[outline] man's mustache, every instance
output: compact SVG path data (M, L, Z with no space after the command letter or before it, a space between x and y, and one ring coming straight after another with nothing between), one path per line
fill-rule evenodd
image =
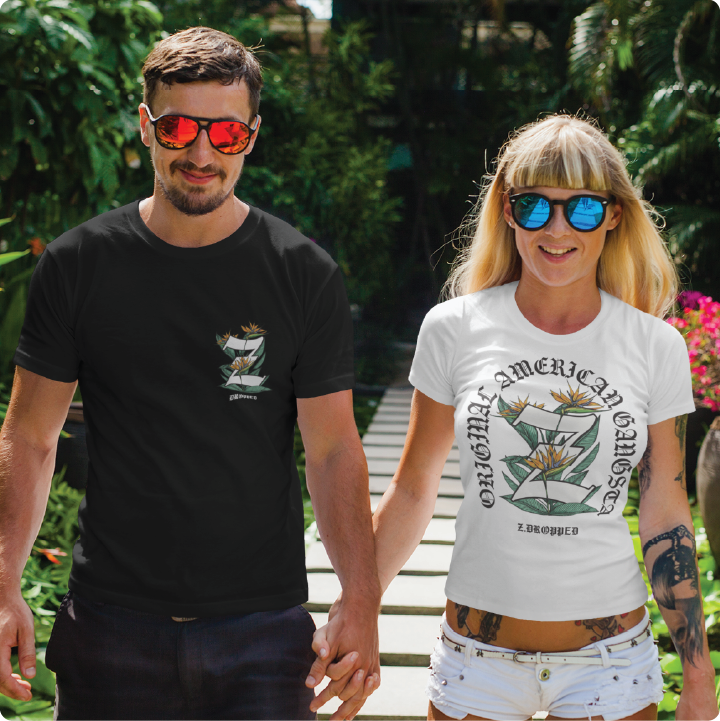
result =
M177 170L182 170L188 172L196 172L203 175L216 174L220 177L221 181L224 181L226 177L226 172L220 167L210 165L200 168L193 163L187 161L177 160L170 163L170 170L172 174Z

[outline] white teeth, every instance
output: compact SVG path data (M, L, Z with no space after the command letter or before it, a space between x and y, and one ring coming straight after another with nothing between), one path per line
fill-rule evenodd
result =
M558 256L563 255L575 249L573 248L568 248L560 250L561 249L553 249L542 246L540 246L542 250L550 254Z

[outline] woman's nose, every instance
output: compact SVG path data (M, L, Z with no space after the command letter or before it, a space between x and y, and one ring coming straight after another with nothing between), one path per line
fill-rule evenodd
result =
M572 230L566 220L563 206L559 205L554 205L552 218L544 230L550 236L558 238L570 234Z

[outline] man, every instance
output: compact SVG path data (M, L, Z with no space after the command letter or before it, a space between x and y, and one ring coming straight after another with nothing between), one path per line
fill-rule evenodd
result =
M332 718L352 718L379 680L376 616L381 596L374 559L366 465L352 412L351 319L339 269L327 254L290 226L238 200L233 191L258 135L261 70L254 56L230 35L198 26L166 38L150 54L144 66L145 94L140 109L141 134L156 169L153 196L104 214L68 232L47 247L32 278L25 323L15 359L18 366L0 450L0 692L17 699L30 698L29 683L10 671L10 648L17 646L22 676L34 677L35 656L32 615L19 590L22 571L41 523L48 495L58 435L79 379L84 403L90 464L87 492L79 511L80 538L74 549L69 591L60 607L45 659L57 677L56 718L284 718L314 718L318 706L334 694L345 701ZM307 600L301 494L292 448L296 418L304 440L308 483L321 535L344 589L330 622L313 637L314 623L300 604ZM317 700L312 689L326 673L334 680Z

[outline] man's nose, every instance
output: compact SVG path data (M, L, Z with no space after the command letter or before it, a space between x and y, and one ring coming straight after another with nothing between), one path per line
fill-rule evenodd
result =
M212 164L216 159L215 150L210 141L207 127L201 127L198 136L195 141L188 149L188 159L192 162L199 168Z

